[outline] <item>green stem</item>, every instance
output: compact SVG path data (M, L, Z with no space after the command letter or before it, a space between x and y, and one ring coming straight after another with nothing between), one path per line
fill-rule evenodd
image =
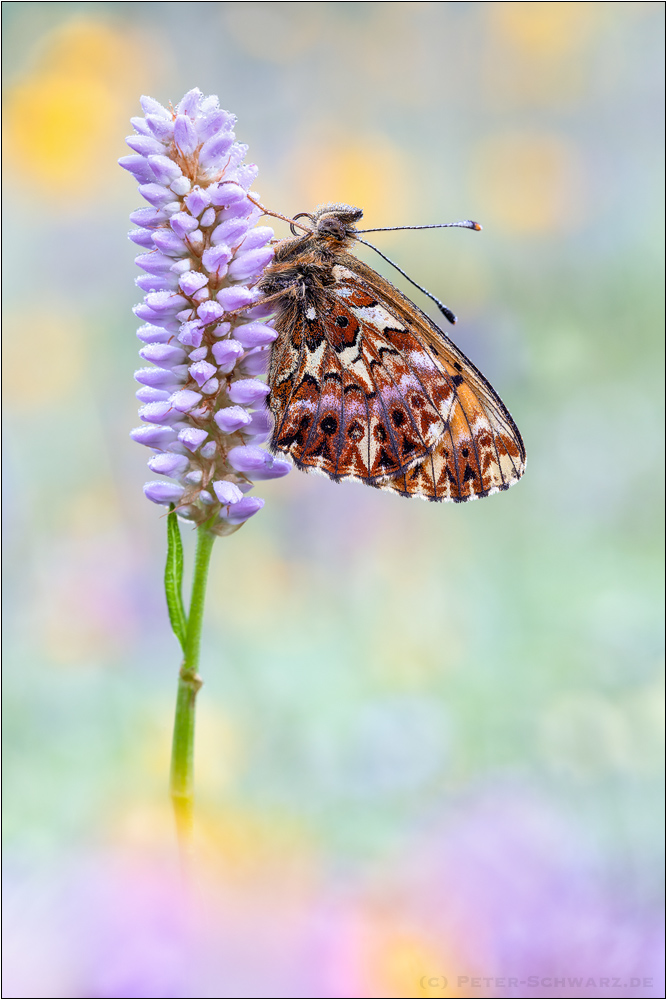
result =
M203 684L197 673L208 569L215 536L204 526L200 526L198 532L191 600L185 637L184 654L179 676L172 749L170 790L175 813L178 837L182 850L187 853L190 847L193 824L195 707L197 692Z

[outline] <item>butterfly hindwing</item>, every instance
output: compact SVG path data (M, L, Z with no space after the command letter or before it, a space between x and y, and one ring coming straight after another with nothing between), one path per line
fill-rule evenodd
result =
M442 412L449 413L450 403L440 385L430 395L416 374L408 369L385 329L388 313L377 319L377 305L362 298L351 304L335 288L321 296L320 309L310 307L281 326L272 364L272 391L270 403L275 419L273 448L290 453L299 467L316 469L335 479L360 479L370 484L409 470L431 451L447 426ZM371 323L363 310L376 309L375 321ZM415 340L411 345L414 351L424 351Z

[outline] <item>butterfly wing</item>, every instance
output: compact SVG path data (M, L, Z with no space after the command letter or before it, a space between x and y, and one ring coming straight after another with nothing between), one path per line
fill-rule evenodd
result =
M446 430L455 399L452 388L426 350L372 292L340 281L318 290L316 300L306 305L295 296L283 309L276 325L280 335L273 348L269 380L271 387L270 404L275 420L272 448L291 454L298 467L320 471L334 479L355 479L374 486L394 476L402 476L429 455ZM410 366L392 340L397 333L403 336L403 349L411 352Z
M487 380L446 335L416 306L391 284L356 258L349 256L336 270L339 283L344 288L373 295L389 306L398 326L403 326L410 335L409 341L400 331L391 334L391 342L407 365L419 364L422 355L411 350L411 341L416 340L422 351L430 356L452 393L445 431L429 454L405 472L370 484L409 497L460 502L486 496L507 488L517 482L525 470L525 451L520 434L510 414Z
M326 280L308 278L308 267L314 259L305 257L300 241L292 241L302 267L286 283L276 326L279 335L272 349L269 381L271 388L269 403L275 422L271 448L291 455L299 468L316 470L335 480L351 479L410 497L461 502L505 489L518 480L525 470L525 452L518 428L490 384L444 333L393 285L355 257L339 249L326 269Z

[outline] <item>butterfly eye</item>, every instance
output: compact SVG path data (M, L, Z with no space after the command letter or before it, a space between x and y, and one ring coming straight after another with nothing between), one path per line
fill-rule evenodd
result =
M346 235L346 231L345 227L341 221L334 217L329 217L318 221L317 226L317 232L331 235L339 239L344 239Z

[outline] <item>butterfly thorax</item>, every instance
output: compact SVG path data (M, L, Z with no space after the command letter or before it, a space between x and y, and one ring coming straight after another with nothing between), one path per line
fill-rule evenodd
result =
M362 210L342 204L332 204L319 207L313 214L302 213L295 218L307 218L313 229L297 238L283 240L277 245L273 262L267 267L259 286L268 296L290 289L290 298L302 298L309 289L316 291L318 285L325 286L333 283L332 269L336 261L351 245L355 237L356 229L354 224L362 217Z

